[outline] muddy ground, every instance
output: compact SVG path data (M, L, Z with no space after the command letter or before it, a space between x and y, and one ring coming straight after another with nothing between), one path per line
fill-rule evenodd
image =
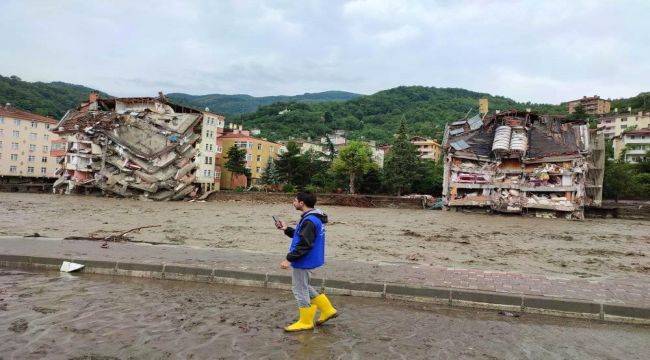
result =
M409 262L434 266L468 268L587 278L645 276L650 275L650 222L638 220L608 219L591 219L576 221L421 210L378 208L361 208L328 206L323 209L329 214L327 253L329 257L361 261ZM95 234L101 235L146 225L161 225L134 235L133 240L171 243L202 247L233 248L275 253L281 258L290 241L274 228L271 215L295 222L299 215L290 205L228 201L214 202L145 202L134 200L79 196L14 193L0 193L0 235L29 235L38 232L41 236L60 237Z
M184 282L52 273L27 273L0 269L0 354L6 358L35 359L380 359L561 359L641 359L647 356L650 328L644 326L624 325L523 314L503 313L488 311L446 308L430 305L345 297L331 297L342 315L313 331L285 334L280 327L293 320L296 310L289 291Z

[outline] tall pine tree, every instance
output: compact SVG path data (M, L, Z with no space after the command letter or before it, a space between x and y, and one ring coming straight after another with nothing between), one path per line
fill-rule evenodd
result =
M386 183L388 187L392 189L400 196L406 191L410 191L415 179L419 176L418 172L420 160L417 150L408 138L405 121L402 119L396 138L386 160L384 170Z

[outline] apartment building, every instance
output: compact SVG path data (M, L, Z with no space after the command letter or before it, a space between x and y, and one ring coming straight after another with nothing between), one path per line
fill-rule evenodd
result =
M638 130L627 131L617 136L613 140L613 145L616 160L620 158L623 152L626 152L622 161L629 163L638 163L647 160L646 156L650 148L650 127L646 127Z
M442 149L441 145L434 140L423 137L417 136L412 138L411 137L411 142L417 149L422 159L427 159L435 161L439 160L442 154Z
M581 106L587 114L598 115L610 113L611 103L609 100L602 99L596 95L592 97L587 97L585 96L581 99L570 101L567 104L568 112L571 114L575 112L576 107Z
M632 113L628 107L628 113L620 113L616 112L607 116L601 117L598 122L597 128L599 133L602 133L606 139L612 139L621 136L626 130L641 129L650 127L650 112L642 112Z
M221 115L215 114L210 112L208 107L203 112L202 126L201 127L202 135L196 146L197 154L195 161L197 166L195 182L200 185L202 192L214 191L220 189L220 171L218 171L216 159L217 155L221 150L218 143L218 137L223 133L223 129L225 125L225 117Z
M55 173L58 167L57 157L52 155L52 141L59 141L59 137L49 131L56 125L57 120L28 112L17 108L9 104L0 105L0 177L5 176L44 178L52 178L57 177Z
M161 92L158 97L136 97L103 99L96 93L91 93L88 100L74 109L69 110L56 126L55 132L65 137L67 144L61 149L57 145L57 151L65 151L65 156L61 166L61 175L53 185L54 191L68 193L100 190L104 193L125 197L145 198L159 201L191 198L218 188L215 156L218 151L217 139L225 119L219 115L190 108L170 102Z
M221 152L217 154L217 163L220 173L220 189L234 189L238 187L244 187L258 184L266 168L271 160L277 158L285 149L284 145L259 138L252 137L249 130L245 130L240 126L237 127L231 124L229 128L225 129L224 134L218 138L218 145ZM251 184L247 184L245 177L234 174L225 168L228 150L234 146L246 150L246 166L251 172Z

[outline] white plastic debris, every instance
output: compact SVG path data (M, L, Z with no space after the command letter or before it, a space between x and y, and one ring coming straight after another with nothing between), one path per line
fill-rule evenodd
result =
M72 272L77 271L85 267L84 266L83 264L74 263L72 262L64 261L61 266L60 271L63 272Z

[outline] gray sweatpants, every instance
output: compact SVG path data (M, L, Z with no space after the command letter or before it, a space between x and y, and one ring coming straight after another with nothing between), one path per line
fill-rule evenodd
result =
M299 307L309 307L311 299L319 295L319 294L310 284L311 270L293 268L292 279L292 291L295 297Z

